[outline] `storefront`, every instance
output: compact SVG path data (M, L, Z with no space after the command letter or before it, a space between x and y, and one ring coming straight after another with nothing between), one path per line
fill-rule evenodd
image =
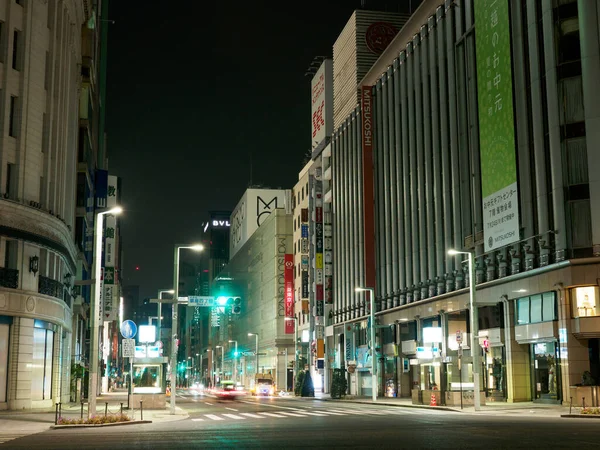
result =
M6 398L8 371L8 346L10 323L12 322L12 318L8 316L0 316L0 409L3 409L3 404L5 405L7 400Z
M556 295L554 291L515 299L515 339L519 344L527 345L529 350L530 364L531 397L534 402L551 403L560 403L563 397L562 392L560 366L561 360L560 347L558 343L559 333Z

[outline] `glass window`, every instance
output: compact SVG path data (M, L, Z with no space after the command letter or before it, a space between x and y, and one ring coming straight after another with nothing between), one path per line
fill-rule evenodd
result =
M534 295L530 297L530 323L537 323L542 322L542 297L539 293L538 295Z
M586 287L579 287L571 290L571 296L573 307L573 318L584 317L591 317L600 315L599 301L599 290L597 286L588 286Z
M33 343L32 368L32 400L41 400L51 398L52 364L53 331L41 328L34 328Z
M557 320L556 307L556 297L555 292L548 292L543 294L543 310L542 315L544 321L548 321Z
M517 324L519 325L526 324L530 323L529 310L529 297L525 298L519 299L517 301L517 312L516 310L517 316Z

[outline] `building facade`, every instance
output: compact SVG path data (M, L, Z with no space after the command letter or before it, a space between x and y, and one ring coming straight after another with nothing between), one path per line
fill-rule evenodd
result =
M598 286L600 220L596 217L598 209L598 93L592 82L600 76L597 2L508 0L490 5L469 0L458 2L424 1L361 81L361 102L334 132L332 149L334 264L334 332L328 343L337 348L336 365L356 369L349 377L352 394L371 394L366 295L354 288L367 285L375 289L378 328L376 363L379 395L412 396L415 402L439 388L447 405L460 402L459 389L472 389L466 403L473 400L473 351L481 355L481 396L484 401L566 402L586 372L597 381L600 376ZM478 319L471 327L468 289L475 282ZM474 255L475 279L471 281L465 260L468 255L448 256L450 248ZM469 345L472 331L476 348ZM372 215L364 211L372 203Z
M81 27L90 17L82 1L66 2L18 2L5 0L0 3L1 36L0 63L2 70L1 84L0 163L0 409L15 409L46 408L57 402L69 402L73 323L73 285L77 272L78 248L75 238L77 153L81 50Z

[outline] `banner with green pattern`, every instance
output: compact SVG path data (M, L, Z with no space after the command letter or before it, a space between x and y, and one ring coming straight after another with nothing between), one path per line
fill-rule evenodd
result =
M477 64L479 123L485 252L492 250L519 240L519 224L517 179L513 103L509 11L508 0L475 0L476 52Z

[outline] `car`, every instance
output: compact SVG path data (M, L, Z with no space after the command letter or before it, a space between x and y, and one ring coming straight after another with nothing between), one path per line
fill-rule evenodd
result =
M223 381L220 385L215 391L216 397L222 399L234 399L246 395L246 393L242 387L237 387L233 381Z

